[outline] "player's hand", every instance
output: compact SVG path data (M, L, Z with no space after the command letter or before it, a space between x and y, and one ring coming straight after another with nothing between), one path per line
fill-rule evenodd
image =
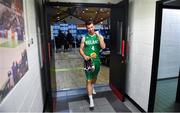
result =
M100 33L98 32L100 31L95 31L95 33L97 36L98 40L101 40L102 37Z
M86 61L90 60L91 57L88 56L84 56L84 60L86 60Z
M95 33L99 38L100 34L99 31L95 31Z

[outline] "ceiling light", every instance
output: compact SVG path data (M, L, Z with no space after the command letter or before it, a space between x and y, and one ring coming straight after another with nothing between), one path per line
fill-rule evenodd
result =
M84 9L87 10L88 10L88 8Z
M82 13L85 13L85 11L82 11Z

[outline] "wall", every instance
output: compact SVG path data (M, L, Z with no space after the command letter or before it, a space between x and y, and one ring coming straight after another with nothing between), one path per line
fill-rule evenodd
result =
M127 89L126 91L130 98L131 98L142 108L143 108L146 112L148 108L149 94L150 89L151 71L152 64L153 46L154 34L155 22L155 18L156 0L130 0L129 3L129 26L128 30L129 38L129 51L127 77L127 81L126 83Z
M41 85L40 72L40 68L38 52L36 24L34 0L24 0L24 10L25 16L24 14L26 36L29 40L32 39L33 39L33 44L31 44L29 48L27 45L27 49L28 59L29 69L27 73L24 76L16 85L0 104L0 111L5 112L42 112L43 108L42 89Z
M162 27L161 40L160 53L159 64L158 75L158 79L160 79L172 77L177 77L179 72L180 64L180 30L179 32L180 26L180 10L170 9L163 9Z

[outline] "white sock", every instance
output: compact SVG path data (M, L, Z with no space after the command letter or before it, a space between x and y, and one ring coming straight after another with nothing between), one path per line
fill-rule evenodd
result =
M92 84L93 94L96 94L96 92L94 88L94 84Z
M92 95L89 95L90 105L90 107L94 107L94 103Z

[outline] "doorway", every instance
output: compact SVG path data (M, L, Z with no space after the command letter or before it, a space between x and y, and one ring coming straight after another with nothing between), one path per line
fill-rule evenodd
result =
M179 52L180 46L179 47L180 40L179 35L180 35L177 29L179 29L180 11L180 2L176 1L177 0L171 1L166 0L168 1L161 2L163 1L159 1L157 2L156 11L156 27L155 31L154 50L153 61L152 72L151 89L150 96L149 107L148 111L161 112L175 112L180 111L179 107L178 106L180 105L178 101L177 102L177 97L179 97L179 90L177 90L179 86L178 83L179 76L180 60L178 59L180 56Z
M104 40L106 44L106 49L101 50L100 53L101 65L101 69L98 76L97 83L94 87L108 86L109 84L109 77L110 49L109 51L110 45L110 11L111 13L109 6L104 7L104 6L95 5L89 6L82 6L84 5L78 6L77 4L71 5L73 6L68 6L68 4L63 5L61 4L62 5L52 6L49 9L49 14L51 14L51 17L49 18L50 24L51 34L51 38L52 52L53 60L51 66L51 74L55 77L51 77L52 81L53 91L57 92L61 91L78 89L85 88L86 84L85 78L83 59L80 55L79 53L79 49L81 41L81 39L87 32L85 25L86 20L91 20L94 22L95 26L95 31L99 31L104 38ZM68 37L67 33L68 31L71 35L71 41L69 41L67 35ZM58 36L59 32L61 32L61 36ZM55 12L53 16L52 12ZM66 43L67 41L68 45Z
M109 86L109 83L114 92L118 95L121 100L124 100L126 73L126 45L127 35L128 15L128 0L124 0L120 2L120 3L112 5L104 4L67 4L63 3L63 4L60 3L59 5L55 4L54 3L55 7L59 8L61 7L67 9L68 13L72 14L71 15L70 19L74 18L75 17L81 20L85 17L86 21L88 19L92 20L97 18L97 22L95 19L95 21L98 26L98 22L102 27L103 24L102 34L103 36L103 30L105 33L104 32L106 45L107 47L102 56L101 62L105 64L105 65L109 67L104 70L107 70L110 66L110 71L101 71L106 74L107 74L105 84ZM89 16L81 15L88 11L92 12L97 15L96 16L90 15ZM68 15L63 16L65 17L58 17L56 15L56 18L59 22L60 18L61 18L62 22L64 22L66 17L68 17ZM78 16L74 16L75 10L79 8L80 13L76 12ZM81 30L82 34L86 31ZM79 28L82 27L83 29L83 25L80 25ZM82 68L79 68L78 69L82 71ZM50 42L54 43L54 40ZM76 48L79 45L75 45ZM55 52L58 52L57 48ZM72 69L73 71L76 69ZM64 10L63 8L62 11ZM104 21L101 20L106 20ZM105 24L103 25L104 22ZM51 44L54 45L56 44ZM82 63L81 66L82 67Z
M109 41L110 43L109 45L110 49L105 50L104 55L110 55L102 59L102 64L108 67L109 66L110 72L108 72L108 79L110 79L106 85L108 88L102 90L111 90L108 85L110 85L112 89L122 102L124 99L125 83L125 79L126 73L125 75L126 69L126 49L127 29L127 25L128 5L128 0L124 0L116 4L80 4L72 3L74 4L64 3L49 3L48 2L47 7L60 7L58 6L73 8L71 7L90 8L99 8L99 11L106 9L111 8L111 13L110 11L111 16L110 21L113 19L113 22L110 22L112 24L106 27L110 28L114 32L109 31L107 33L110 37L111 40ZM68 52L72 52L74 56L76 52L74 48L78 47L78 45L75 45L73 49L69 51L63 51L63 47L59 49L56 48L55 41L49 38L49 42L51 47L52 52L51 57L52 55L51 68L51 77L52 89L53 93L59 93L53 96L55 97L55 98L59 96L64 96L66 97L75 93L77 94L77 92L73 92L71 89L67 88L65 89L66 93L62 92L65 90L57 91L57 84L55 84L57 79L56 78L56 71L60 71L59 72L67 71L69 70L64 68L62 69L58 69L56 70L56 66L55 63L57 63L52 61L54 60L55 62L55 58L59 59L57 58L62 55L60 55L54 56L58 53L62 54L61 53L65 54ZM73 70L83 70L79 68L75 68L77 69L70 69L70 71L79 72ZM72 10L68 9L68 13L74 11L74 9ZM49 22L48 20L49 25L49 29L53 29L50 26L50 20ZM108 61L113 58L113 62ZM117 12L118 14L120 13L122 15L117 16ZM66 58L62 60L65 60L69 57L63 57ZM94 88L101 87L101 86L102 85L98 86ZM47 12L51 10L47 9ZM49 21L50 18L47 15ZM67 60L68 63L71 60ZM66 63L62 63L63 66ZM61 100L61 105L62 103L63 105L62 100ZM112 26L114 27L112 29L111 25ZM61 98L59 99L64 99L65 98ZM54 13L58 13L56 12L54 11ZM82 94L84 91L83 89ZM81 92L80 90L78 93ZM74 18L74 16L71 17ZM51 34L50 32L49 35Z

